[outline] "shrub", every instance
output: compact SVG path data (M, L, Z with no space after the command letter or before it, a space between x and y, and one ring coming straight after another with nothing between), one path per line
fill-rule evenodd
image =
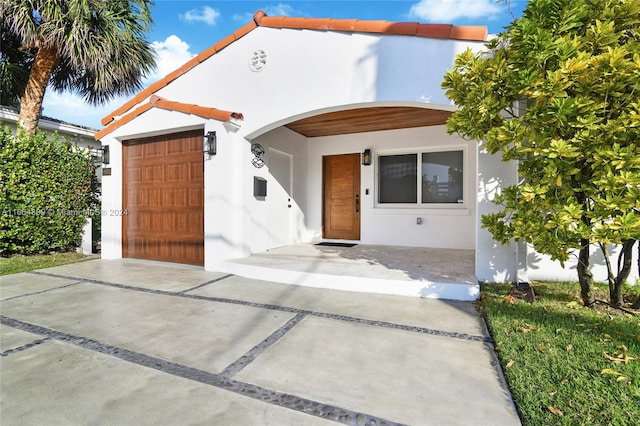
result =
M88 152L61 139L57 134L52 136L42 133L27 136L21 132L15 136L8 128L0 129L0 256L9 256L15 254L29 254L70 251L80 246L82 226L98 207L99 186L91 156Z

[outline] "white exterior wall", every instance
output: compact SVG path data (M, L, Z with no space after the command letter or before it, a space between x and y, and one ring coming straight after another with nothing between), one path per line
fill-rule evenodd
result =
M373 157L372 166L361 166L361 244L368 244L464 249L473 250L475 246L475 209L476 144L447 134L444 126L427 127L314 138L310 139L309 154L309 191L308 225L317 242L321 235L322 221L322 156L336 154L359 153L370 147ZM377 205L377 155L414 153L426 150L464 150L464 204L445 206L422 207L418 206L400 208L388 205ZM422 224L417 225L417 218L422 218Z
M282 203L283 186L272 173L272 152L291 160L291 198L289 243L316 242L322 238L322 156L358 152L370 147L374 156L373 165L361 167L361 243L469 249L476 249L476 273L480 281L508 281L516 279L517 259L515 246L500 246L480 224L482 214L498 211L491 201L501 187L516 183L517 165L504 163L475 144L446 134L444 126L375 132L316 138L307 138L284 127L287 122L331 111L372 106L409 106L454 110L440 86L444 73L451 67L456 55L468 47L479 51L483 43L400 36L266 28L260 26L155 93L170 100L240 112L246 117L238 130L219 122L182 113L152 109L108 135L102 142L110 146L112 175L103 177L103 224L102 255L106 258L120 258L122 254L122 226L120 217L107 213L122 209L122 140L200 128L205 132L215 129L218 137L218 154L210 158L205 154L205 269L213 270L221 260L242 257L274 247L273 202ZM441 208L397 208L376 206L376 156L427 149L456 149L462 147L465 151L465 204ZM528 279L576 279L575 266L561 267L528 249ZM251 71L249 58L258 48L267 51L267 65L259 72ZM250 149L252 143L259 143L265 148L264 167L256 168L250 163L254 157ZM267 197L254 197L253 176L266 179ZM602 268L596 268L596 278L600 280ZM422 225L415 223L420 216Z
M290 234L289 244L294 243L307 242L312 240L309 228L306 222L308 190L308 166L307 162L308 152L308 140L303 136L284 127L280 127L252 141L261 144L265 150L265 154L262 158L265 164L262 168L256 168L250 163L254 156L246 142L241 161L242 168L245 170L241 192L243 196L243 228L246 233L244 256L269 249L280 245L272 234L273 218L269 216L270 202L285 203L283 199L273 199L278 189L286 185L278 180L271 174L272 162L270 156L273 149L281 153L290 155L292 159L291 192L291 207L288 211L290 218ZM267 180L267 197L261 197L253 196L254 175Z
M480 144L478 158L477 197L477 215L476 254L475 258L476 264L476 274L479 281L484 282L503 282L516 280L517 261L516 250L517 245L503 246L494 240L490 232L481 227L481 215L498 212L502 209L491 201L499 194L502 187L517 184L517 164L513 162L506 163L502 161L500 155L491 155Z
M479 49L482 43L399 36L267 28L259 27L155 93L169 100L241 112L245 118L237 132L227 131L221 123L182 113L151 109L103 138L103 145L110 145L112 175L103 178L104 211L119 211L122 207L122 140L203 127L203 132L216 129L218 137L218 155L205 159L205 269L213 269L219 260L244 256L273 247L273 237L270 233L269 195L263 199L253 197L253 177L258 176L267 180L270 195L278 184L269 170L269 148L292 157L291 243L318 241L321 237L322 155L361 151L366 148L383 153L431 147L465 147L466 177L470 182L465 195L465 205L450 209L375 209L374 166L362 168L362 243L464 248L474 248L475 211L473 193L476 153L466 142L447 136L443 126L341 136L310 140L281 126L287 122L328 111L368 106L423 106L439 109L454 109L440 87L442 77L458 53L469 47ZM103 258L122 257L122 225L119 217L103 217ZM258 48L267 51L268 60L265 68L256 73L249 68L249 58ZM252 166L251 142L260 143L266 149L265 167L258 169ZM416 217L423 217L423 225L416 225Z
M569 261L565 262L564 268L558 261L552 261L549 256L537 253L530 245L527 252L527 273L530 280L545 281L577 281L578 277L577 272L577 261L578 251L573 252ZM595 245L591 245L591 252L590 261L591 269L595 281L602 282L607 282L607 270L603 255L599 247ZM640 278L638 268L638 251L637 246L634 246L631 273L626 282L634 286ZM607 246L612 267L616 271L617 269L617 262L620 246L615 247L611 245Z
M319 113L372 102L418 102L433 104L434 108L454 109L440 87L445 72L452 66L455 55L468 47L479 49L482 43L413 37L306 30L278 29L259 27L158 91L157 95L182 102L242 112L245 119L239 134L250 139L295 119ZM250 57L257 49L266 50L268 57L266 66L259 72L252 71L249 66Z
M322 156L351 153L359 153L368 148L372 149L374 160L372 166L361 166L361 244L451 248L474 250L475 246L475 206L476 144L447 135L444 125L429 127L312 138L306 138L285 128L279 128L255 139L268 152L270 147L293 155L292 235L289 243L316 242L322 240ZM376 159L377 154L392 154L433 150L453 150L462 149L465 154L465 203L460 205L425 207L398 207L376 205L377 189ZM272 229L269 225L268 211L271 194L261 199L252 196L253 176L259 176L267 180L269 194L273 185L278 185L269 170L269 159L267 155L265 168L257 169L250 166L244 177L243 192L245 200L243 212L247 247L245 255L275 247L269 244ZM249 166L252 156L247 148L243 163ZM422 225L417 224L417 217L422 219Z

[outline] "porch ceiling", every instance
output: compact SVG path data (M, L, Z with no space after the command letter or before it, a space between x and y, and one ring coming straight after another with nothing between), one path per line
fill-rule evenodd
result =
M397 129L441 125L445 124L452 112L449 111L412 107L372 107L368 108L361 108L332 112L318 115L298 120L284 125L289 129L301 134L306 137L317 137Z

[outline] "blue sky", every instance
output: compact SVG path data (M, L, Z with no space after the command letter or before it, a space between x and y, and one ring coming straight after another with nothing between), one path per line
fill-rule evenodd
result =
M458 25L487 25L490 33L498 33L516 17L520 17L528 0L497 1L493 0L352 0L343 1L325 0L307 1L303 0L263 1L156 0L152 10L154 25L147 38L156 51L157 70L144 81L145 87L177 68L196 54L233 32L250 21L257 10L262 10L271 16L300 16L322 18L351 18L368 20L407 21L427 23L442 23ZM123 103L128 98L119 98L99 107L88 106L78 97L70 93L57 93L49 89L44 100L44 115L73 123L100 129L100 119Z

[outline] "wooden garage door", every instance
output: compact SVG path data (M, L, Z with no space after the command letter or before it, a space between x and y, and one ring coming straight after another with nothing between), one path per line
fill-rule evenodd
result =
M204 265L204 163L202 150L203 130L125 141L123 145L123 204L125 211L123 217L123 256L127 257L199 265Z

